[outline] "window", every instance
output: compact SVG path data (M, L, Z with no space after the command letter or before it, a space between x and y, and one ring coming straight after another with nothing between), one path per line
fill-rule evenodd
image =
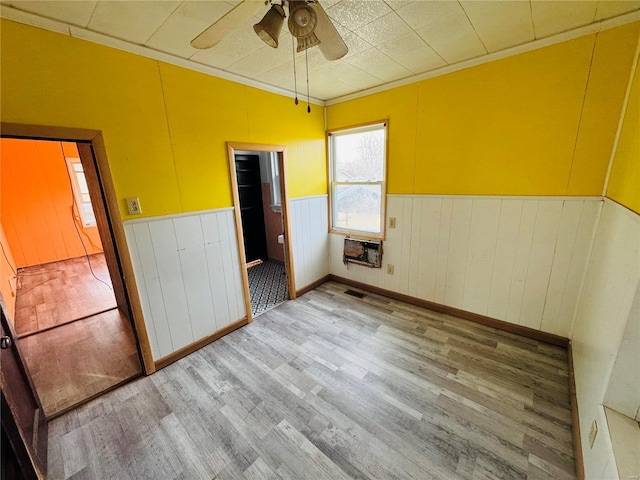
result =
M371 125L329 133L329 159L331 187L331 230L377 237L383 237L384 213L384 199L386 192L386 160L387 140L386 123Z
M271 194L271 208L275 211L280 211L281 207L281 202L280 179L278 163L278 152L270 152L269 159L269 179Z
M86 180L82 165L79 158L67 158L67 165L70 176L74 198L74 214L78 219L78 215L82 222L82 227L89 227L96 226L96 221L90 198Z

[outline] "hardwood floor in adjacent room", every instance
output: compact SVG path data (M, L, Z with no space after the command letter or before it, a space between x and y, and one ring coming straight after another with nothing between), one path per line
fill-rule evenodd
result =
M14 324L19 340L19 345L48 418L141 373L141 368L132 327L126 318L118 311L104 254L90 255L91 269L85 256L20 269L16 301L16 311Z
M116 308L110 311L20 339L19 345L36 389L43 405L45 416L50 417L129 379L138 375L142 371L132 327L127 319Z
M100 253L89 257L93 271L98 279L93 276L86 257L79 257L46 264L19 268L16 302L15 325L16 333L21 337L116 307L116 302L104 254Z
M360 300L344 293L346 286L331 282L268 311L249 324L156 373L130 383L54 420L49 427L49 478L188 479L350 479L575 479L566 350L371 294Z

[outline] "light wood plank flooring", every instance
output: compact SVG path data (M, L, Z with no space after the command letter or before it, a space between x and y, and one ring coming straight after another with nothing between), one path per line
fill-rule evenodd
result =
M574 468L566 350L370 294L360 300L343 293L346 287L332 282L268 311L251 323L151 376L127 384L51 422L49 429L49 478L54 479L319 479L573 479Z
M46 416L50 417L133 377L139 375L142 371L132 328L129 322L116 308L107 312L20 339L19 345L41 401Z
M21 268L18 275L19 279L16 298L16 311L14 321L16 332L20 337L40 331L116 307L116 303L104 254L90 255L91 265L96 276L105 283L98 281L91 273L86 257L81 257L40 265Z

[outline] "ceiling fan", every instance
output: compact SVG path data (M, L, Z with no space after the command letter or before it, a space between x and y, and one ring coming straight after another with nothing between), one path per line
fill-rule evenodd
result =
M327 60L337 60L348 54L348 48L318 0L281 0L278 4L272 0L268 0L263 3L253 0L243 0L232 9L206 29L191 41L191 46L198 49L206 49L215 46L228 34L253 15L264 5L271 5L269 9L260 22L253 26L255 32L266 44L274 48L278 47L279 36L288 11L288 27L291 34L297 41L297 53L315 46L319 48Z

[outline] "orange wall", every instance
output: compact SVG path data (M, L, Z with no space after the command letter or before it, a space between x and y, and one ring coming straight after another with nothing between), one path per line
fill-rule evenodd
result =
M79 157L75 144L45 141L8 139L2 138L0 142L1 167L0 186L1 207L0 220L5 231L8 243L18 268L82 256L84 252L72 216L72 193L67 172L66 163L62 153L61 144L67 157ZM81 221L75 221L89 254L101 252L102 248L96 227L83 228Z

